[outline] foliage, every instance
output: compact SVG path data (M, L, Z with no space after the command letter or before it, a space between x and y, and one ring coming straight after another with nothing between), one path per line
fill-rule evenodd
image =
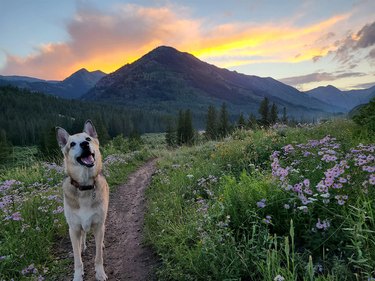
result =
M49 138L45 133L50 132L52 127L59 126L65 128L68 132L73 133L82 132L82 125L87 119L91 119L95 125L101 139L101 143L104 144L112 137L121 134L128 136L135 130L141 133L148 132L157 132L164 131L166 122L171 118L167 115L138 109L127 109L122 107L84 101L60 99L56 97L36 93L32 93L26 90L22 90L9 86L4 87L0 87L0 128L6 132L7 141L15 145L39 145L44 148L44 152L49 151L51 142L46 142Z
M258 111L261 117L260 121L263 126L268 126L269 124L270 117L269 100L266 96L262 101L259 107L259 109Z
M193 143L194 139L194 131L192 123L192 115L190 110L188 110L184 111L180 110L178 118L177 133L177 144L179 145L186 144L190 145Z
M253 131L236 130L225 142L207 142L200 146L185 148L170 153L160 164L148 193L150 205L146 220L148 238L155 247L163 262L158 276L164 280L370 280L374 279L375 255L373 186L375 182L374 167L374 137L358 134L359 127L348 121L339 120L314 126L303 126L299 128L281 128Z
M360 108L358 113L354 116L353 115L353 120L358 124L366 128L371 132L375 132L375 98L373 98L369 103Z
M223 138L227 136L229 134L230 130L229 116L228 114L227 107L226 103L223 103L220 110L219 119L218 130L219 136Z
M208 140L213 140L217 139L218 135L218 124L216 108L212 105L211 104L208 108L206 121L206 125L205 134Z

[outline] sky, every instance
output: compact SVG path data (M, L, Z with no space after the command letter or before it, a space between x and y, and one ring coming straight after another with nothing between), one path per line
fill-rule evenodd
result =
M147 0L124 1L120 0L0 0L0 75L14 75L29 76L49 80L61 80L83 67L90 71L99 70L109 73L128 63L135 61L148 52L160 45L171 46L181 51L188 52L202 60L215 65L242 73L264 77L271 77L304 91L320 86L333 85L343 90L367 88L375 84L375 0L283 0L233 0L229 1L213 0Z

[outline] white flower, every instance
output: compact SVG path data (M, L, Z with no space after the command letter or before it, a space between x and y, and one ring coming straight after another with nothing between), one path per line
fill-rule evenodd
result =
M284 281L285 279L283 276L279 275L277 275L274 279L274 281Z

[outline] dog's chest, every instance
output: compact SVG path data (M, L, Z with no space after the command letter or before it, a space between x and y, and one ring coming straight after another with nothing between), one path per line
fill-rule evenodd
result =
M69 224L80 225L85 232L89 231L92 225L100 223L103 219L104 215L104 211L100 208L100 204L95 201L95 193L89 192L86 196L78 198L79 209L73 209L69 208L66 213L66 216Z

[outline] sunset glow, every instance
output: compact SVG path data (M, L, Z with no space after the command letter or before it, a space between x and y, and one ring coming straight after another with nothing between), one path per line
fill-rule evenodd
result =
M65 34L65 38L57 41L49 41L47 32L44 41L32 43L32 48L19 50L10 48L10 43L0 47L3 53L0 57L0 73L4 75L22 75L55 80L64 79L78 69L99 70L109 73L128 63L133 62L151 50L161 45L167 45L194 55L203 61L251 75L268 76L280 79L313 73L323 69L330 72L345 71L364 72L363 76L338 80L335 86L343 88L352 88L362 84L375 83L375 73L372 68L375 59L370 56L371 47L375 44L371 10L375 13L375 4L369 0L359 4L355 1L348 1L336 12L330 8L335 4L320 3L323 8L332 10L323 17L307 10L307 5L301 5L293 15L282 14L283 7L275 1L276 10L280 9L281 17L273 18L269 15L254 21L251 16L257 16L256 11L249 13L249 18L240 17L242 4L238 2L237 7L230 11L234 15L224 18L216 17L207 10L207 16L197 15L197 11L202 12L201 7L192 4L178 2L172 5L168 3L147 6L137 3L121 1L109 1L105 8L93 2L89 4L82 2L78 3L73 14L68 13L60 27ZM11 33L6 38L21 45L23 36L16 40ZM309 83L293 85L303 89L310 88ZM335 81L311 81L324 85ZM273 64L284 65L283 71L278 70ZM359 44L365 35L368 44ZM316 6L311 4L315 11L319 10L317 1ZM15 13L15 10L8 9L7 14ZM269 68L269 74L259 70Z

